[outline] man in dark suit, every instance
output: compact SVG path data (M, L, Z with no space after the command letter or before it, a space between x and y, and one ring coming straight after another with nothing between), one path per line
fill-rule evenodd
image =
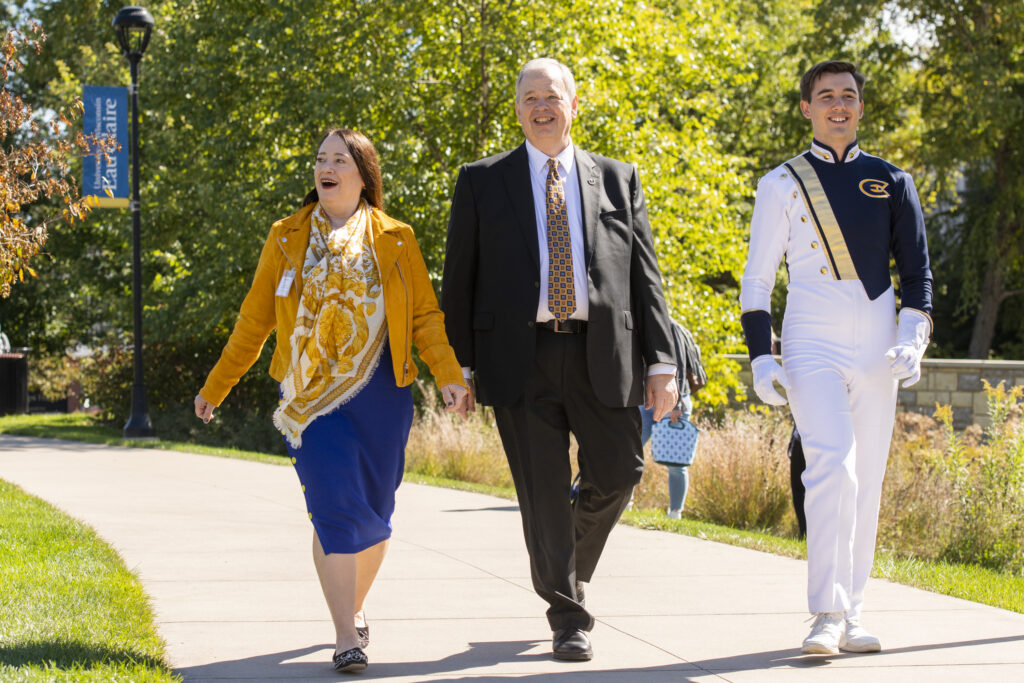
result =
M474 373L479 402L492 406L518 495L535 591L547 602L555 659L586 660L593 656L588 637L595 621L585 608L581 584L590 580L609 533L626 507L643 468L638 405L644 401L660 420L677 402L671 324L666 309L643 194L635 166L585 152L571 144L570 129L579 107L571 71L553 59L527 62L517 78L515 109L527 142L513 150L463 166L457 180L449 222L441 301L448 337L466 374ZM581 482L578 497L570 503L569 432L576 436Z

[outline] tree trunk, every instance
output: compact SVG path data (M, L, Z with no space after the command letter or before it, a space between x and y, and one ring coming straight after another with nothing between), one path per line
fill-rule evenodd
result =
M1004 271L1002 259L997 256L995 260L986 270L979 297L979 302L968 350L968 358L987 359L993 340L1000 306L1004 298Z

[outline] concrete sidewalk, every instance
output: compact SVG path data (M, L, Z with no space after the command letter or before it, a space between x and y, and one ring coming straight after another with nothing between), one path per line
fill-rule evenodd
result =
M391 551L367 603L371 629L370 668L358 677L335 674L329 664L334 634L310 558L311 529L292 468L165 451L121 448L0 435L0 476L94 527L139 575L153 603L171 663L188 681L351 680L355 678L400 681L506 680L633 681L1024 681L1024 615L875 580L869 586L865 624L883 640L883 654L803 657L797 648L807 632L803 562L667 533L620 527L613 534L586 598L598 622L592 634L596 658L584 664L552 661L544 604L532 591L517 507L509 501L474 494L407 484L400 488Z

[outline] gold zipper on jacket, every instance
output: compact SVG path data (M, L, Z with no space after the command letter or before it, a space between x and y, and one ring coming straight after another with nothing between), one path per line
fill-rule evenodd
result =
M395 266L398 271L405 292L406 308L406 314L405 318L406 324L406 343L405 354L403 358L403 375L402 382L405 382L408 371L408 360L411 355L411 339L409 302L410 300L408 288L400 265L396 259Z

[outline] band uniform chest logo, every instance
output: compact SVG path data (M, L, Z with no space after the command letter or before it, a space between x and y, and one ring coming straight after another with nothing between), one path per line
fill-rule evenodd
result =
M872 179L864 179L859 184L859 188L862 193L869 197L876 198L887 198L890 196L886 189L889 183L880 180Z

